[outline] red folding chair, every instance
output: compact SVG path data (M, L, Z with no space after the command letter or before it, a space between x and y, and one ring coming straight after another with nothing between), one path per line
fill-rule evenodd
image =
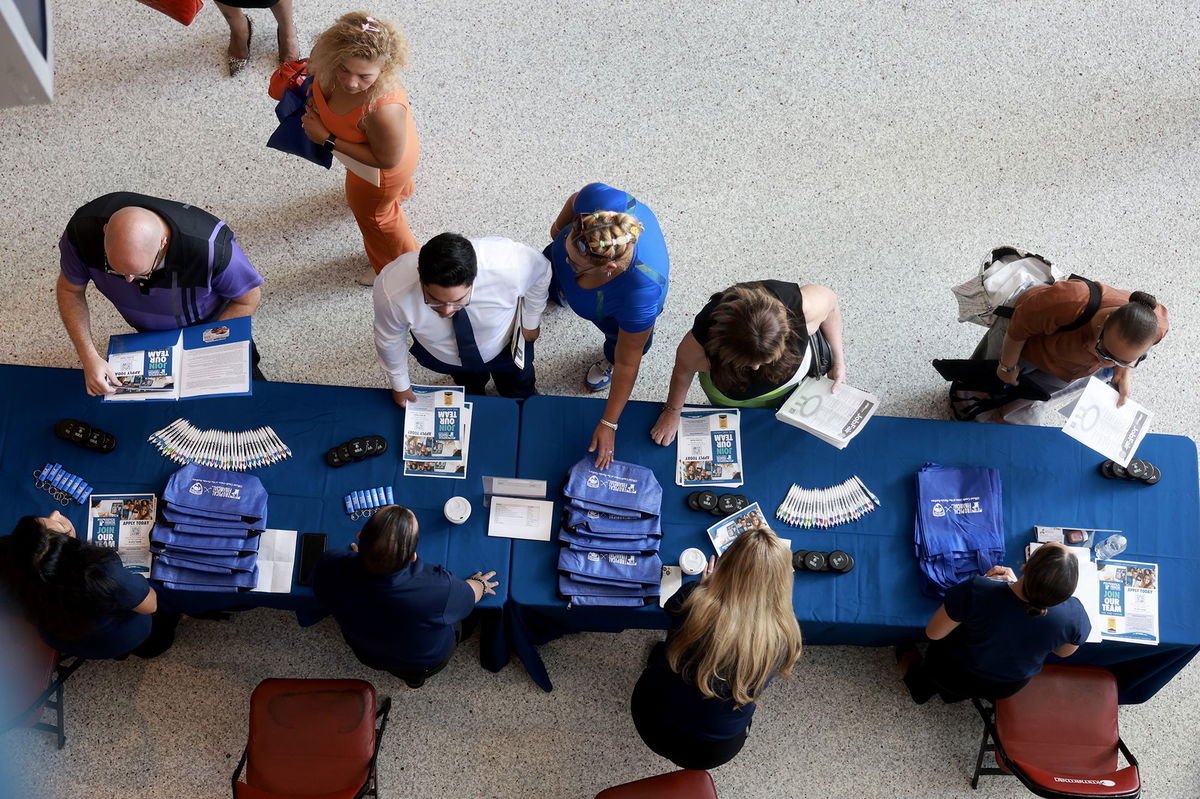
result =
M42 641L34 627L22 617L6 610L0 612L0 652L4 653L3 680L9 692L5 699L12 704L5 709L6 720L0 733L20 727L32 728L49 732L56 736L58 750L65 746L64 683L85 661L81 658L61 655ZM55 715L52 724L42 721L45 709L51 709Z
M681 770L675 772L644 779L609 788L598 794L594 799L718 799L714 783L708 771L698 770Z
M377 758L390 707L390 699L385 699L377 710L375 688L364 680L268 679L259 684L252 694L248 742L231 780L234 799L293 799L297 797L319 797L323 799L356 799L377 795ZM245 782L238 781L245 770Z
M1035 795L1049 799L1100 797L1107 799L1135 799L1140 796L1140 778L1137 762L1118 734L1117 682L1110 671L1096 666L1068 666L1051 664L1016 694L989 706L977 699L973 701L984 722L984 732L971 785L977 789L980 774L1013 774ZM983 765L987 753L994 753L998 768ZM1123 755L1128 765L1118 768L1118 751Z

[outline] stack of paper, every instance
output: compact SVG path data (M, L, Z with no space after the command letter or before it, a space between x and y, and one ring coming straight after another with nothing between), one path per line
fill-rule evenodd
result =
M460 386L423 386L413 385L412 389L417 399L408 403L405 410L404 437L404 475L458 479L466 479L470 437L472 403L465 402L465 389Z
M677 444L677 465L676 484L682 486L713 486L736 487L743 485L743 472L740 442L740 415L737 409L708 409L684 408L681 415Z
M808 432L839 449L844 449L853 438L860 432L878 408L878 399L873 395L843 383L833 394L833 381L826 377L804 379L775 415L777 419Z

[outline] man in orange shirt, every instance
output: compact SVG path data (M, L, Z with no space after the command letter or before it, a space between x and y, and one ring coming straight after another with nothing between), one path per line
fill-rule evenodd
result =
M1119 391L1118 407L1124 403L1131 387L1132 371L1146 356L1151 347L1164 337L1168 329L1167 309L1150 294L1138 291L1131 293L1096 283L1101 292L1099 307L1088 322L1073 330L1060 331L1076 321L1087 307L1090 293L1086 283L1079 280L1065 280L1028 290L1019 297L999 353L998 377L1007 384L1016 385L1021 375L1037 369L1042 384L1058 382L1058 388L1107 368L1113 369L1112 385Z

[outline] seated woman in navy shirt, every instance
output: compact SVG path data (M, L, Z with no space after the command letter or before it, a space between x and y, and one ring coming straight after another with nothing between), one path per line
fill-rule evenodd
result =
M639 734L650 749L684 769L710 769L730 761L743 747L759 697L776 674L789 674L801 653L801 637L792 604L793 573L789 548L767 528L757 528L741 534L714 565L715 557L699 582L685 584L665 605L671 626L665 642L655 645L631 699L632 716Z
M460 622L468 616L485 594L494 594L494 571L460 580L442 567L426 564L417 557L419 527L416 517L409 509L392 504L377 511L358 533L350 551L327 551L314 568L313 589L318 599L332 612L348 645L365 666L395 674L415 689L447 665L460 636Z
M655 442L666 447L675 439L684 403L694 375L700 373L700 385L712 404L727 407L779 407L794 387L807 376L829 375L835 390L846 380L842 341L842 316L836 293L826 287L813 284L801 286L785 281L765 280L737 284L712 295L677 348L667 399L650 435Z
M544 252L552 264L551 298L568 305L577 315L592 322L604 335L603 358L593 363L584 378L585 386L593 392L611 387L604 411L594 430L589 451L596 451L596 466L604 470L613 459L618 421L629 398L639 370L642 357L652 344L653 328L664 307L668 286L669 264L665 241L654 212L627 192L599 183L588 184L568 199L551 227L552 242Z
M160 654L171 646L179 616L159 610L157 594L144 577L126 570L115 550L78 540L72 523L57 510L45 517L21 517L10 535L0 539L0 589L22 610L47 644L63 654L89 659L123 659L131 653L147 659Z
M1023 566L1020 580L1009 567L995 566L984 576L977 576L952 587L925 629L932 642L923 659L912 645L898 649L898 656L903 678L915 702L922 705L936 693L947 703L969 698L1001 699L1013 695L1040 671L1050 653L1063 657L1071 656L1086 639L1092 626L1082 605L1073 595L1078 579L1078 561L1062 544L1044 543Z

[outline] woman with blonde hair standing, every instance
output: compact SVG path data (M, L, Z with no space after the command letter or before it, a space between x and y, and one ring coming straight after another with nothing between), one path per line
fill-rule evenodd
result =
M711 769L730 761L743 747L758 699L776 674L790 674L801 653L801 636L792 605L793 573L789 548L769 529L761 526L739 535L717 562L713 558L700 581L683 586L665 605L671 626L665 642L656 644L631 699L632 716L639 734L650 749L684 769Z
M401 205L414 191L413 177L419 157L418 136L405 89L399 82L398 73L408 62L408 44L402 33L391 24L362 11L345 14L317 38L307 68L314 77L311 104L303 119L304 131L313 142L321 144L347 165L345 184L346 198L358 224L371 267L358 281L372 286L375 275L398 256L419 249Z
M666 447L675 439L683 406L694 376L699 372L701 387L712 404L727 407L779 407L790 392L804 377L826 375L833 381L834 392L845 380L841 311L837 295L826 287L814 284L804 285L774 280L739 283L714 295L694 319L693 325L678 346L668 394L661 413L650 434L655 442Z
M583 382L590 392L612 387L602 415L595 428L589 451L596 451L596 467L604 469L613 461L618 421L634 385L642 357L652 344L654 325L664 306L668 285L669 264L666 245L656 217L650 209L628 193L600 183L590 183L569 198L551 227L552 242L544 252L553 265L550 297L561 304L569 305L576 314L592 322L604 335L603 357L590 366Z

